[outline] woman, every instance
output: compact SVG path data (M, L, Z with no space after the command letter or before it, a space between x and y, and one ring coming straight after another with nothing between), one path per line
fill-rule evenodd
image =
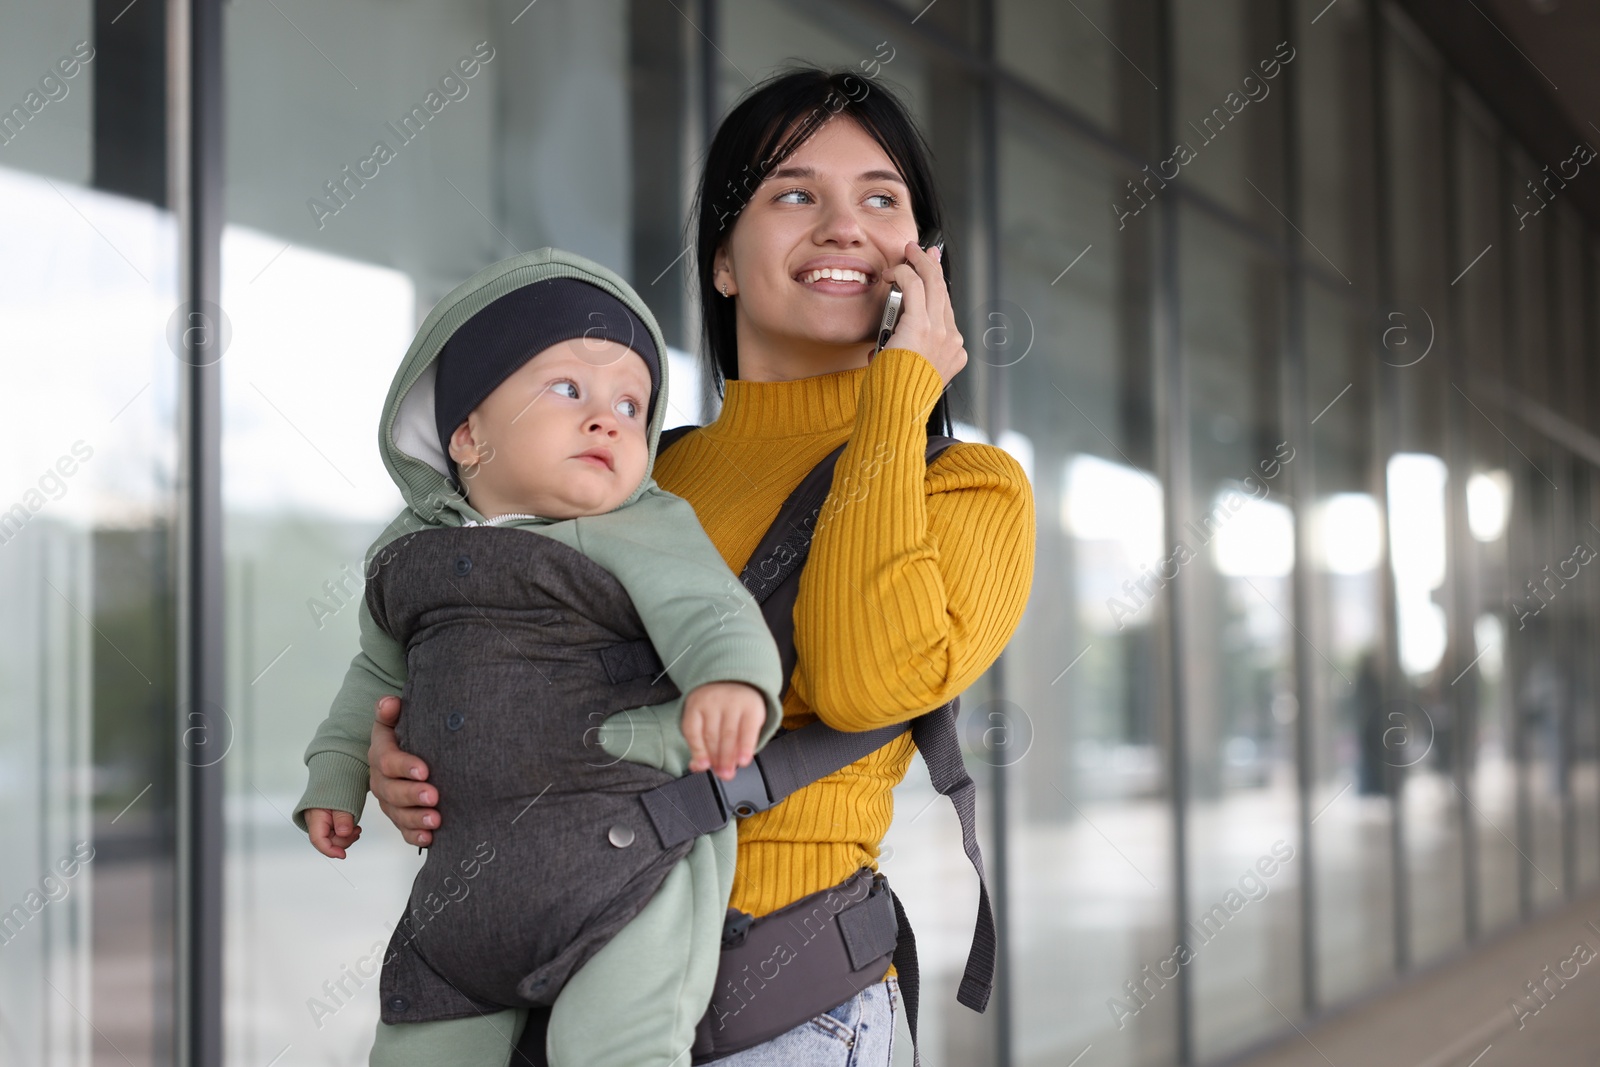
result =
M942 226L926 147L899 101L850 74L801 69L774 78L753 90L722 122L708 156L698 201L697 266L710 373L724 395L717 421L687 434L656 460L659 486L688 500L731 569L742 569L791 490L823 457L848 440L805 567L794 614L797 661L784 702L784 726L793 729L817 718L840 730L861 731L910 719L950 701L991 666L1021 620L1033 573L1034 505L1021 465L998 447L962 442L925 463L926 435L949 432L944 389L968 361L938 258L917 247L917 236ZM759 916L834 886L874 863L892 815L892 788L904 777L915 749L908 734L741 823L732 907ZM893 968L884 979L807 1023L719 1062L733 1066L890 1062L897 981ZM441 821L422 761L397 750L392 729L399 701L381 703L370 755L372 793L409 842L426 845ZM891 281L904 292L902 315L885 351L872 358L874 335Z

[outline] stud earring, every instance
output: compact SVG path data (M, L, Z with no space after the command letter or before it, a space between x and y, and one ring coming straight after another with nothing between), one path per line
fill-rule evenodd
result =
M728 285L725 280L722 284L721 282L720 290L723 296L726 297L728 296Z

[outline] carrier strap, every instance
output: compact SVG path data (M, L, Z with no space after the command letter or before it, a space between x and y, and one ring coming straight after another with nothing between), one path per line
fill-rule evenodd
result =
M960 824L964 850L979 878L979 897L974 936L956 999L981 1014L986 1009L993 983L997 945L993 914L976 830L975 785L964 766L956 723L960 697L910 721L863 732L838 731L819 721L776 735L732 781L724 783L709 771L684 777L641 796L645 809L666 846L723 828L731 817L744 817L770 807L796 791L870 754L910 729L936 791L950 798ZM843 443L820 462L790 495L739 577L759 605L780 649L786 688L794 670L793 610L798 591L798 572L806 561L818 519L830 489ZM899 975L914 1046L918 1013L919 974L911 926L897 898L894 903L899 930L894 962ZM660 661L648 639L638 648L616 653L617 662L636 663L639 670L660 671ZM957 441L934 434L927 439L926 463ZM695 426L679 426L661 433L658 455Z

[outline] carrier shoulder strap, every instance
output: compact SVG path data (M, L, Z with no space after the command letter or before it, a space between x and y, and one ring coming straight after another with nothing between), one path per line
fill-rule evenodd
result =
M796 730L779 732L731 782L724 783L709 772L685 776L641 796L647 812L666 846L724 827L731 817L745 817L775 805L797 790L867 756L910 729L936 791L950 798L960 822L964 850L979 877L979 900L973 941L958 992L958 1002L981 1013L986 1009L993 983L997 942L981 852L976 835L975 785L964 766L956 723L960 697L913 720L863 732L838 731L818 721ZM831 487L834 468L846 445L842 444L822 460L791 493L739 577L759 605L780 649L786 689L794 668L793 610L798 591L798 574L808 555L817 520ZM902 914L895 962L907 1006L907 1024L916 1035L918 976L914 942ZM929 435L925 457L928 463L957 441L949 436ZM696 426L679 426L661 433L658 454Z

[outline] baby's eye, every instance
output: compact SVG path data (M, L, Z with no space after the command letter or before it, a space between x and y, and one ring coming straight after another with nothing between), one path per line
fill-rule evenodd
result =
M630 398L625 398L619 402L619 406L627 408L627 418L633 418L637 417L640 409L638 404Z
M552 391L558 390L564 387L570 387L572 390L572 398L576 399L578 390L575 382L566 379L562 379L552 383L551 387Z

